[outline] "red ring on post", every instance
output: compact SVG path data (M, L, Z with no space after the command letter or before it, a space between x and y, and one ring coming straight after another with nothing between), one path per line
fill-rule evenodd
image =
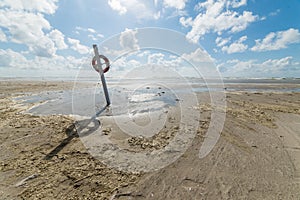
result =
M108 58L103 55L99 55L100 59L103 59L105 62L106 67L103 69L103 73L107 73L105 72L109 71L110 67L110 63L108 59ZM92 65L95 70L99 73L100 71L98 68L98 66L96 62L97 62L96 56L94 56L92 60Z

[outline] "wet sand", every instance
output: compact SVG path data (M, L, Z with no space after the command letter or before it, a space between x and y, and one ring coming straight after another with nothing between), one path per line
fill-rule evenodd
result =
M75 119L69 116L58 115L38 116L22 113L31 105L23 106L11 98L30 92L34 93L46 90L63 90L72 89L73 84L65 82L22 82L0 81L0 142L0 199L300 199L300 93L294 92L279 93L273 92L246 92L230 91L226 92L227 107L225 124L219 140L217 144L209 155L202 159L198 157L200 147L203 141L210 122L211 108L208 94L204 92L197 94L202 104L195 108L202 114L196 136L188 150L177 160L169 166L154 172L144 173L136 173L120 171L107 166L90 155L78 136L74 123ZM126 137L114 122L108 118L101 118L98 127L110 138L121 146L135 152L150 152L156 149L163 148L172 138L178 129L178 114L175 110L170 115L163 130L151 138L133 137Z

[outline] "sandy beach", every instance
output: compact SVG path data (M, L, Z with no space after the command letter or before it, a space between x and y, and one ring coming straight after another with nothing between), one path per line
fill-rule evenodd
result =
M76 118L66 115L35 115L24 112L36 104L21 104L16 98L22 96L46 91L55 91L70 90L74 87L72 82L30 81L0 81L0 199L140 199L296 199L300 198L300 92L264 92L260 85L260 91L244 91L241 85L240 90L226 91L226 98L227 106L225 123L217 143L209 155L201 159L198 155L211 119L211 109L208 92L197 93L197 97L202 103L193 109L202 114L198 121L199 127L191 145L175 162L161 169L151 172L137 172L123 171L113 168L91 155L79 137L76 127ZM104 116L98 118L95 122L96 128L101 129L102 133L124 149L133 152L150 152L165 147L178 131L179 122L178 111L168 112L165 126L158 134L148 138L126 136L114 121ZM296 88L295 84L282 85L282 88ZM277 88L279 84L268 83L268 87ZM144 124L143 118L137 123ZM251 88L251 83L246 86ZM225 85L230 89L231 85Z

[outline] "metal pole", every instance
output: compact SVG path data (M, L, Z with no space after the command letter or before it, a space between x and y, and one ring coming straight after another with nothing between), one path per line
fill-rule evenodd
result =
M93 47L97 62L97 67L98 65L99 72L101 79L101 80L103 87L104 92L107 104L108 107L111 104L108 91L105 78L104 75L102 67L102 65L99 55L98 49L96 44L94 44Z

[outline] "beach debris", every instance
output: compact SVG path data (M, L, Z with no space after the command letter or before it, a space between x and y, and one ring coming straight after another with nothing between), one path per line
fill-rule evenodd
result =
M23 179L14 185L17 187L19 187L25 185L27 181L34 179L38 177L38 174L35 174L31 175Z
M108 127L108 128L103 129L102 132L104 135L108 135L111 131L111 128Z
M21 128L23 126L20 124L16 124L14 128Z
M229 100L229 102L235 105L231 107L227 107L227 114L229 114L240 120L243 119L248 119L253 122L255 123L259 123L268 127L272 128L276 128L275 120L268 111L284 112L288 112L288 114L291 110L291 109L287 107L276 105L271 105L259 104L242 101L235 101Z
M138 147L144 150L157 150L163 148L168 145L171 139L177 134L179 130L179 126L173 126L173 127L166 131L161 131L153 136L149 138L142 136L137 136L131 137L127 140L128 144L132 147Z

